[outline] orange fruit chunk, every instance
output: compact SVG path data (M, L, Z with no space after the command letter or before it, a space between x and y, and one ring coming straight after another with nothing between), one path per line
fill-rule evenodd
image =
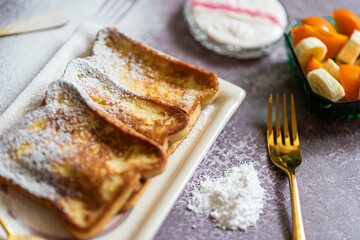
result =
M317 16L311 16L302 20L302 24L305 24L311 26L315 28L319 28L324 30L325 31L333 33L337 33L336 29L326 20L324 18Z
M354 100L358 100L359 96L360 82L360 66L348 64L342 64L344 65L340 65L340 82L343 88L344 88L346 100L350 101Z
M339 33L344 34L350 37L353 32L355 29L360 31L360 21L359 17L352 12L346 9L337 9L332 12L334 21L335 21L335 25L339 32Z
M309 37L316 37L326 45L328 51L325 57L325 59L330 58L336 55L343 46L348 40L348 36L340 34L328 32L324 30L319 28L315 28L309 25L303 25L296 27L292 28L291 33L294 47L295 46L303 39Z
M310 71L311 73L311 71L316 69L321 68L325 70L326 70L325 68L316 58L312 57L308 62L305 67L304 73L305 71L305 76L307 76Z

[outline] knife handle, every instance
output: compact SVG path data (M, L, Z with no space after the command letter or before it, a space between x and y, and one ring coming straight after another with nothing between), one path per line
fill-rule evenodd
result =
M69 21L69 17L65 12L58 10L54 10L45 13L45 14L40 15L14 23L2 26L0 26L0 36L4 36L17 34L35 31L47 29L57 27L64 25Z

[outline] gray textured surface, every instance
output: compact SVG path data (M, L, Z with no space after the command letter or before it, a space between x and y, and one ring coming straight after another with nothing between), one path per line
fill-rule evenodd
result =
M360 132L360 120L323 121L313 117L308 113L303 97L288 68L283 41L271 55L257 60L241 61L217 55L205 49L192 39L183 20L181 9L182 1L143 0L138 2L128 14L118 25L119 29L132 36L144 41L150 45L175 57L216 73L221 77L245 89L247 93L247 97L222 132L214 144L177 201L155 237L156 240L169 239L291 239L291 212L290 197L286 175L272 165L267 156L265 135L266 127L267 101L269 93L294 92L297 112L297 118L303 164L297 172L304 223L307 239L360 239L359 223L360 219L360 150L359 146ZM71 8L73 1L55 1L46 4L35 0L23 2L1 0L0 5L0 24L8 23L52 7L62 7L72 14L74 21L65 28L31 34L0 38L0 113L41 68L56 50L68 37L78 22L91 16L95 8L99 5L99 1L76 1L76 6ZM266 193L265 209L256 226L245 231L225 231L214 227L207 216L196 214L186 209L188 199L186 195L199 180L199 176L208 175L215 177L222 175L223 171L244 161L253 162ZM283 1L291 20L312 15L331 16L331 10L342 6L360 14L360 6L357 0L346 1L328 0ZM87 5L86 9L80 7Z

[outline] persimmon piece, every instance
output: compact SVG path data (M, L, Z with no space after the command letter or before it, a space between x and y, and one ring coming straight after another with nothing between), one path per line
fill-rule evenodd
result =
M302 20L302 24L305 24L311 26L315 28L319 28L324 30L325 31L333 33L337 33L336 29L326 20L324 18L317 16L311 16Z
M307 76L310 71L311 73L311 71L316 69L321 68L325 70L326 70L325 68L316 58L312 57L308 62L306 65L305 70L305 76Z
M340 66L340 82L344 89L345 93L346 100L350 101L354 100L358 100L359 95L360 81L360 66L347 64L344 64Z
M351 35L355 29L360 31L360 21L359 17L352 12L346 9L337 9L332 12L335 25L339 32L340 33L346 35L350 37Z
M331 58L336 55L343 46L348 40L348 36L336 33L333 33L322 30L324 29L315 28L311 26L307 25L303 25L296 27L292 28L291 33L294 47L295 46L303 39L309 37L315 37L317 38L325 44L327 48L327 53L325 57L325 59L330 58Z

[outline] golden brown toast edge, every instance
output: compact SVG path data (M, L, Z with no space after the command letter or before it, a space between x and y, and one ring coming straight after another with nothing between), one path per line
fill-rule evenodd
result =
M162 62L168 64L170 68L176 69L177 71L191 74L196 75L197 82L201 80L201 85L206 86L205 90L201 90L201 94L197 100L203 108L210 104L217 97L219 89L219 85L216 73L210 73L202 69L190 64L181 61L162 53L154 49L139 41L134 40L120 32L115 28L106 28L99 31L95 45L98 40L100 35L107 34L106 45L110 48L115 49L122 48L121 44L128 45L134 51L143 55L147 55L152 58L156 62ZM187 111L190 116L193 111L195 111L197 106L195 105L188 111ZM93 53L95 57L98 54L93 47Z
M136 203L143 194L147 188L151 181L150 177L149 179L145 180L140 180L143 181L139 184L141 184L137 190L133 191L133 192L130 197L126 203L122 208L120 211L121 212L125 212L131 209Z
M171 143L167 151L168 156L172 154L181 143L187 136L188 135L195 124L197 120L200 115L201 111L201 106L199 105L198 104L196 108L190 117L190 120L188 125L186 128L186 134L180 139Z

